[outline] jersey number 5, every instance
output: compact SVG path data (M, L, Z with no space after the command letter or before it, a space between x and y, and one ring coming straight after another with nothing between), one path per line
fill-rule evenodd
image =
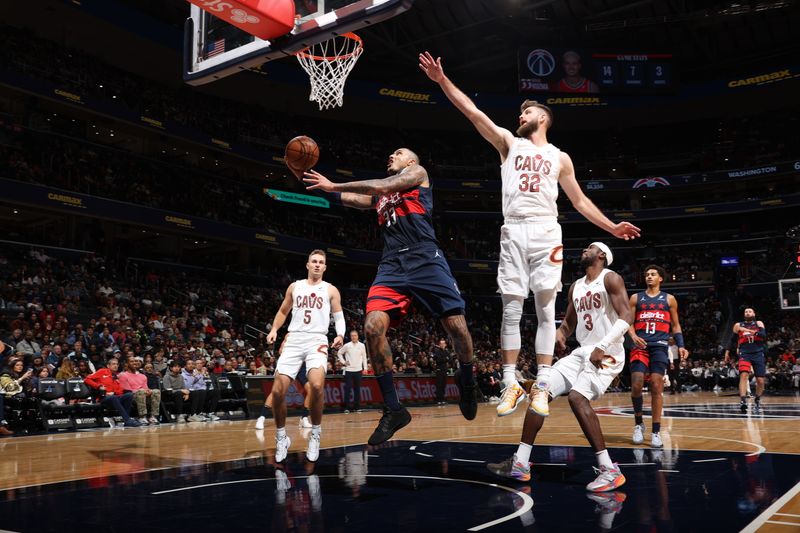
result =
M520 175L520 179L519 190L522 192L539 192L540 176L539 174L530 174L524 173Z
M311 314L311 310L305 310L304 313L303 323L306 324L310 324L312 318Z

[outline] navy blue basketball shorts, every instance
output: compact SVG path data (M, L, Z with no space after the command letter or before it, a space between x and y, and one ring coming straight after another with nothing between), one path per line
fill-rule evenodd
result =
M442 251L434 245L426 243L401 251L383 257L378 267L378 271L368 294L366 312L381 311L388 313L393 326L397 325L407 313L412 302L415 298L435 317L464 314L465 303L461 296L454 278Z
M669 360L667 346L663 345L649 345L645 348L636 347L631 351L630 360L630 373L638 372L665 375L669 366Z
M745 372L754 374L757 377L765 377L766 369L764 352L756 352L754 353L740 353L739 356L738 368L740 373Z

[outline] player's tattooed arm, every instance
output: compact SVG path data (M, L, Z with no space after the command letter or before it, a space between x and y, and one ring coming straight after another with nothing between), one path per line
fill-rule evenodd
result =
M398 174L381 179L366 180L341 183L333 183L324 176L313 170L306 173L304 179L308 190L320 189L327 192L352 193L370 196L378 196L395 192L405 191L416 186L428 183L428 175L423 166L417 164L406 168Z
M341 194L340 200L344 206L359 209L366 210L374 208L376 200L374 196L362 194L345 192Z

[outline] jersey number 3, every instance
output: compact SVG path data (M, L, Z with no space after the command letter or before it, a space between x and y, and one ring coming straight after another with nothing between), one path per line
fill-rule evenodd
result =
M591 314L588 313L583 316L583 318L585 322L584 326L587 331L589 331L593 330L593 323Z
M520 179L519 190L522 192L539 192L540 176L539 174L530 174L524 173L520 175Z

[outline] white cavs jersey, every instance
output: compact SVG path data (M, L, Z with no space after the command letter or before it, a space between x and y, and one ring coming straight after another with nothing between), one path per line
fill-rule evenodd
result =
M604 269L596 279L587 283L586 275L576 281L572 294L573 303L577 316L577 325L575 333L576 338L582 347L595 345L601 341L611 329L613 325L619 318L611 302L604 283L604 278L612 270ZM616 356L625 354L622 343L624 335L615 343L609 346L607 353Z
M292 295L293 303L292 318L288 329L289 333L298 332L327 335L330 324L330 306L329 283L322 281L315 285L310 285L306 279L295 281Z
M551 144L538 147L527 138L515 138L501 167L503 216L517 218L547 216L557 217L558 178L560 171L560 150Z

